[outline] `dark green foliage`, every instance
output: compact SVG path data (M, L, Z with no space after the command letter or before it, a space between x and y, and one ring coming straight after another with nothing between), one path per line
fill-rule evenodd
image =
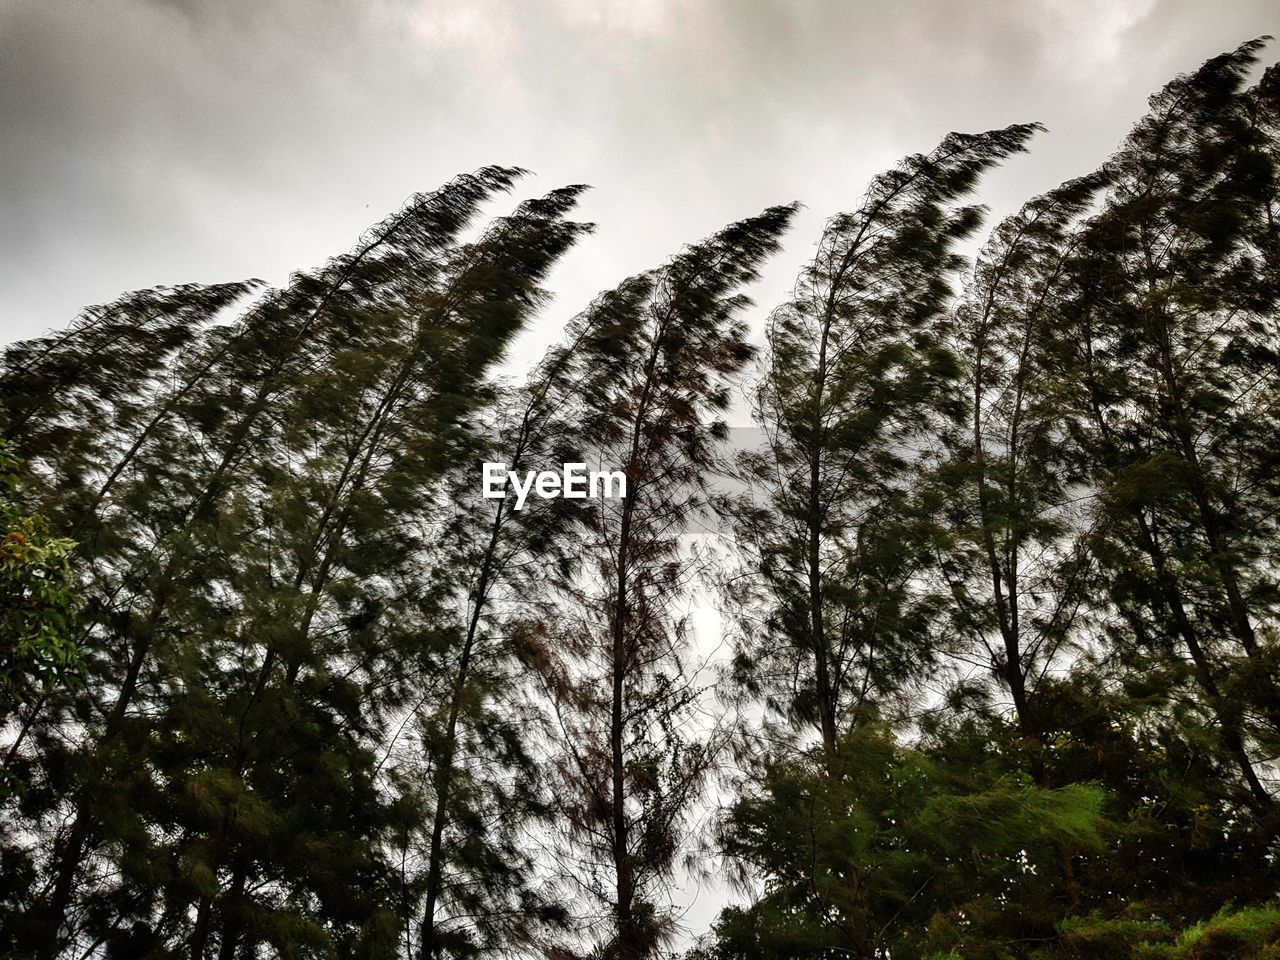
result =
M15 709L46 695L52 685L74 682L80 667L80 657L72 635L76 603L71 555L75 542L52 535L47 520L36 514L24 514L15 501L19 483L16 472L22 464L0 440L0 721L7 721ZM7 792L9 785L0 784L0 792Z
M1017 776L976 777L969 768L954 769L897 744L891 731L866 726L840 741L834 762L818 749L796 760L770 762L756 775L757 786L733 805L722 842L726 853L748 871L743 878L764 877L762 895L748 908L726 910L717 928L716 957L931 957L939 950L938 942L961 941L960 956L980 956L972 944L965 944L967 926L986 913L1001 911L1008 892L1030 883L1063 852L1100 848L1099 811L1104 794L1095 786L1082 784L1046 791Z
M790 529L793 549L760 552L756 580L767 597L792 596L776 614L761 606L771 638L740 655L736 668L748 694L823 731L827 760L806 753L799 779L777 729L773 727L724 823L724 850L763 886L751 906L727 910L703 952L708 956L1041 957L1270 956L1275 920L1267 903L1276 894L1276 819L1269 763L1275 755L1276 526L1274 469L1277 405L1277 70L1247 85L1261 44L1252 42L1171 83L1104 168L1029 203L994 230L954 311L925 319L925 332L954 353L961 392L936 379L931 419L913 421L907 397L889 409L916 432L890 436L880 466L806 522L779 523L803 510L762 510L753 529ZM896 513L892 547L915 562L896 591L880 580L874 601L897 625L902 597L940 598L900 660L908 669L858 688L879 693L878 713L911 709L912 672L950 662L959 678L876 757L861 752L853 770L845 756L869 731L865 706L838 725L841 659L831 657L826 671L760 670L785 650L823 651L832 594L815 588L857 569L844 556L872 557L867 494L882 476L897 477L917 508ZM795 478L824 448L813 442L807 462L776 441L797 432L774 428L768 451L747 461L755 476ZM1001 785L1023 785L968 828L960 815L929 822L928 811ZM1039 798L1084 790L1088 807L1047 808ZM800 543L810 531L810 598L806 614ZM802 413L815 394L795 390L777 409ZM862 523L856 534L828 520L851 506ZM947 456L904 473L913 455L941 447ZM907 804L908 770L932 777ZM775 352L773 379L805 352ZM819 423L816 417L773 415L764 423ZM973 858L960 877L954 841Z
M341 256L270 291L255 282L153 288L89 310L65 331L8 347L0 367L0 732L0 955L30 958L454 958L508 955L567 960L657 959L677 941L682 854L722 854L739 894L690 957L891 960L1260 960L1280 957L1280 815L1274 793L1280 738L1280 229L1280 69L1258 71L1255 41L1169 83L1103 168L1032 200L993 229L962 286L963 248L983 219L969 197L989 170L1026 147L1035 125L955 135L875 178L855 211L831 218L790 299L772 312L753 401L764 442L737 460L743 496L718 498L732 394L752 359L745 290L778 247L795 207L773 207L724 229L593 300L518 388L496 375L513 341L547 301L549 272L590 227L570 219L582 187L557 189L485 222L485 211L523 172L492 166L415 197ZM627 475L624 499L485 499L479 482L485 460L522 472L578 463ZM687 532L733 533L740 550L720 573L733 653L716 691L687 609L712 569ZM725 804L706 839L693 830L716 782Z
M1097 915L1063 923L1061 942L1035 954L1037 960L1052 960L1069 957L1075 960L1102 960L1114 957L1131 957L1135 960L1271 960L1280 955L1280 908L1268 905L1235 910L1227 906L1211 917L1178 934L1158 919L1144 918L1141 910L1134 910L1131 917L1104 918Z
M957 364L938 334L960 259L954 247L979 226L981 208L959 203L986 170L1023 146L1036 128L1024 125L978 135L951 134L930 154L913 156L874 180L856 213L834 216L827 224L817 255L798 280L794 299L773 311L768 328L769 357L757 394L756 415L765 436L764 450L744 454L740 465L751 492L736 512L736 533L756 558L759 580L746 581L740 601L762 628L746 631L734 667L737 680L784 718L816 729L830 753L841 733L906 688L936 650L928 637L935 600L919 587L919 573L931 552L930 492L915 483L916 467L927 458L928 431L954 408L949 386Z
M159 351L133 297L41 350L20 346L14 363L63 355L84 365L83 406L24 403L21 412L51 410L68 445L43 452L33 467L93 551L85 636L93 681L83 694L35 707L24 752L9 755L33 789L24 829L48 840L25 855L51 876L12 931L45 956L66 936L123 954L216 951L228 957L263 944L285 955L381 955L396 943L396 879L383 844L402 806L379 778L378 750L421 675L424 652L440 631L431 590L422 588L422 552L440 512L436 492L467 436L465 417L486 399L484 374L543 298L538 281L583 228L564 219L579 190L569 189L526 203L464 245L456 238L490 194L510 187L520 171L491 168L418 198L366 236L356 250L262 298L231 326L196 327L228 302L192 288L159 297L160 306L192 323L179 354ZM138 413L120 413L119 388L93 379L99 348L77 338L118 322L117 334L158 367L127 396ZM17 440L39 439L53 429L35 415L13 418ZM79 450L81 436L97 437L91 461Z

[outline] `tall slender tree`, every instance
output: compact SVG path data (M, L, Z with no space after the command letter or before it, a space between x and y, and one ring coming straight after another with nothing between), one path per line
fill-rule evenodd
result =
M585 504L570 499L530 497L518 511L510 494L496 499L482 496L479 463L464 459L465 469L450 488L453 511L436 564L438 582L454 584L453 606L463 615L450 634L443 696L423 699L412 751L427 764L429 813L422 819L428 835L417 954L424 958L489 948L508 949L537 941L545 921L564 921L565 911L549 902L537 888L546 878L519 843L521 828L546 830L549 814L546 777L540 776L529 731L541 725L540 711L530 709L526 674L531 666L523 639L546 628L556 584L569 582L575 569ZM549 351L521 389L506 391L489 413L489 436L481 439L475 458L499 463L519 475L556 464L585 462L581 424L584 400L601 389L608 374L592 362L596 345L618 322L610 303L600 301L573 322L567 341Z
M709 472L715 469L726 431L719 417L730 400L729 384L752 355L740 315L748 302L742 290L777 245L795 207L773 207L688 248L657 271L631 279L598 300L589 316L603 311L611 320L583 344L584 362L605 373L585 401L583 435L590 438L596 461L626 475L626 497L595 500L581 551L585 568L570 588L545 666L562 732L563 813L578 866L572 873L575 894L601 906L594 948L598 955L625 960L651 957L672 931L672 914L660 897L683 841L683 827L709 767L709 747L688 725L698 692L685 665L690 653L687 621L679 612L688 587L688 566L680 559L680 534L706 501Z
M1090 222L1072 272L1073 288L1062 309L1055 376L1071 390L1059 398L1098 496L1098 527L1090 545L1107 572L1110 600L1123 621L1112 640L1135 657L1136 669L1162 669L1197 701L1238 771L1244 799L1261 813L1273 807L1272 792L1257 768L1257 754L1272 755L1280 718L1274 659L1260 627L1276 618L1278 594L1270 544L1275 536L1274 437L1277 425L1276 231L1277 155L1274 128L1280 77L1273 67L1252 90L1245 85L1262 43L1255 40L1174 81L1151 99L1151 110L1106 166L1111 185L1100 213Z
M1044 771L1037 752L1042 733L1035 711L1035 689L1071 642L1082 604L1089 559L1080 542L1086 526L1087 492L1076 471L1045 360L1082 219L1104 183L1103 175L1075 180L1029 203L996 227L979 256L955 317L954 347L962 365L967 414L950 437L951 456L943 472L951 483L947 512L958 539L940 566L951 587L951 622L961 635L970 638L983 663L1011 699L1017 731L1030 753L1029 769L1038 780Z
M829 220L814 260L802 271L793 299L775 310L769 321L767 366L757 392L757 417L765 437L761 450L747 452L740 461L750 494L737 516L737 535L750 552L758 578L743 578L743 606L761 625L746 631L734 665L740 682L777 712L817 731L826 752L834 756L841 734L878 701L901 690L936 651L927 630L934 602L920 588L920 571L929 561L931 535L911 473L937 435L938 418L953 414L956 361L943 342L942 323L962 261L955 248L980 225L981 207L959 203L987 170L1024 146L1037 127L1021 125L977 135L951 134L929 154L915 155L874 179L858 210Z
M393 696L411 645L386 643L369 629L389 606L397 614L399 592L420 590L424 530L440 522L434 515L445 472L467 445L463 421L486 395L484 375L545 296L539 282L584 228L565 219L581 189L568 188L522 205L511 216L498 219L477 241L449 253L437 278L414 273L408 288L370 306L364 338L310 378L284 426L281 466L269 477L264 519L274 550L266 557L260 615L247 621L232 639L238 666L221 709L237 719L228 735L212 726L213 768L235 785L204 846L213 871L226 864L226 887L200 897L190 938L195 956L211 941L221 912L220 953L230 956L243 936L272 936L270 927L255 932L245 924L245 889L257 879L307 888L318 870L302 853L277 858L261 847L261 827L251 821L239 832L233 800L247 789L282 815L305 815L332 837L350 829L373 868L381 871L372 759L391 684ZM297 737L337 721L327 748L335 751L350 810L315 808L318 798L336 796L328 769L295 768L292 779L280 776L297 755ZM298 835L284 833L285 850L298 850ZM376 909L380 888L370 885L365 898ZM254 598L255 585L244 581L241 595ZM348 852L348 870L360 862ZM276 909L267 897L265 915Z
M401 212L370 232L353 254L339 258L315 275L298 275L287 290L267 296L237 325L213 328L173 364L173 380L151 401L129 400L146 413L135 430L118 435L118 456L97 460L106 465L85 496L78 524L91 531L101 609L90 621L93 644L103 651L101 674L119 685L90 689L94 696L107 696L106 726L85 728L93 749L72 760L88 782L100 778L112 750L120 762L133 763L141 752L138 743L124 744L128 715L146 680L159 693L174 679L174 664L188 662L194 619L226 616L228 583L262 568L247 549L262 529L244 508L246 491L281 476L279 408L317 397L326 376L358 353L355 336L389 328L386 316L410 317L440 291L440 277L464 258L449 246L488 195L510 186L520 171L489 167L433 194L417 197ZM462 316L453 320L461 345L442 358L439 397L432 408L439 435L464 407L477 377L520 322L539 295L528 286L573 231L554 225L574 190L514 217L508 243L480 244L493 252L466 275ZM50 952L89 840L102 826L84 803L100 803L102 795L69 793L79 808L69 832L55 844L56 884L25 930L27 938L46 930L43 949ZM90 414L96 409L94 369L105 349L61 338L39 349L20 348L17 360L87 357L85 382L76 385ZM104 327L128 342L131 315L112 325L98 318L81 326L114 346ZM127 671L113 669L114 636L123 639ZM65 714L49 713L44 728L62 733ZM158 637L168 661L150 676ZM117 820L131 805L120 801L108 806ZM64 419L78 409L63 404L51 414ZM446 459L447 442L424 453ZM117 518L118 533L103 524L104 517ZM61 736L48 753L63 752ZM165 496L154 496L161 477ZM40 409L27 400L22 410Z

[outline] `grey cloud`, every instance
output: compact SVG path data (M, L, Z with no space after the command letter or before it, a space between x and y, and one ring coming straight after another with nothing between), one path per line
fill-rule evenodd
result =
M571 182L593 183L582 212L601 229L566 260L552 281L561 296L527 340L531 349L554 339L561 322L597 290L660 260L683 243L771 203L800 199L806 205L787 246L756 292L762 307L783 295L827 215L854 204L869 177L907 152L926 149L945 132L1038 119L1051 131L989 181L983 195L997 213L1011 209L1027 196L1097 165L1141 112L1146 96L1172 75L1273 26L1269 2L1256 0L1220 7L1184 0L1079 0L836 3L829 0L387 0L314 3L301 0L106 0L89 6L64 0L11 0L0 10L0 334L10 340L67 322L81 305L149 284L259 276L274 282L349 245L362 229L417 191L487 162L518 163L540 174L529 190Z
M561 323L596 291L663 259L680 245L769 204L799 199L806 204L780 256L758 286L756 322L784 294L828 215L854 205L869 177L909 152L926 150L946 132L1041 120L1051 131L987 182L982 195L997 214L1101 161L1142 111L1146 96L1174 74L1276 27L1274 0L1214 4L1191 0L327 0L0 0L0 340L18 339L70 320L80 307L144 285L260 277L274 282L341 249L410 194L486 163L515 163L538 171L531 189L592 182L581 213L600 230L567 258L551 280L560 297L515 355L525 359L556 338ZM703 930L724 895L706 890L685 921Z

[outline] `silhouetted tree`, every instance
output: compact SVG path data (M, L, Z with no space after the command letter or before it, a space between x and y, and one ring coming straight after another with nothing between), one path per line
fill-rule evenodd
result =
M744 631L734 667L739 682L778 714L815 729L830 754L842 733L886 698L900 692L939 651L929 632L934 603L919 577L932 552L927 493L915 480L915 469L936 442L939 419L956 412L951 385L958 369L940 334L954 276L963 263L955 247L980 225L981 207L959 204L985 171L1024 146L1036 127L1023 125L977 135L951 134L930 154L916 155L875 178L857 211L829 220L814 260L802 271L793 299L775 310L769 321L767 366L757 392L756 414L765 438L762 450L747 452L740 461L750 492L736 515L738 536L750 552L757 578L743 580L742 604L753 625Z
M652 956L671 931L670 911L658 898L683 842L683 828L712 760L707 742L688 726L699 692L686 665L690 654L687 621L680 611L690 585L690 564L680 556L680 535L705 504L710 473L716 468L727 429L719 418L729 402L731 380L752 356L740 314L748 303L741 290L776 246L795 209L776 206L687 248L660 269L631 279L599 299L585 319L604 314L609 320L583 343L584 363L606 374L584 398L583 430L599 463L625 473L626 496L593 501L581 550L584 570L566 591L565 609L542 644L548 655L545 668L562 732L562 812L578 866L571 875L575 896L598 903L604 910L594 948L600 956L629 960Z

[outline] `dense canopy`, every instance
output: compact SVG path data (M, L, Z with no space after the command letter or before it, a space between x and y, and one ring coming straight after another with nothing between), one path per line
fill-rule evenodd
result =
M545 306L553 267L592 227L575 220L576 184L494 211L525 171L489 166L413 198L344 253L272 290L255 281L151 288L87 310L67 328L5 349L0 381L0 955L25 958L534 957L562 960L857 958L861 960L1278 957L1280 949L1280 203L1280 69L1258 70L1259 40L1171 81L1103 166L1030 201L984 234L983 175L1034 144L1037 124L950 136L879 175L827 227L787 301L769 307L763 352L751 346L749 288L790 227L794 203L747 216L594 298L520 383L499 374L516 337ZM626 473L623 499L493 499L482 496L481 463L528 471L586 462ZM723 869L738 883L733 904L691 945L676 886ZM734 449L724 422L739 394L749 397L761 442ZM695 595L721 608L722 643L692 628Z

